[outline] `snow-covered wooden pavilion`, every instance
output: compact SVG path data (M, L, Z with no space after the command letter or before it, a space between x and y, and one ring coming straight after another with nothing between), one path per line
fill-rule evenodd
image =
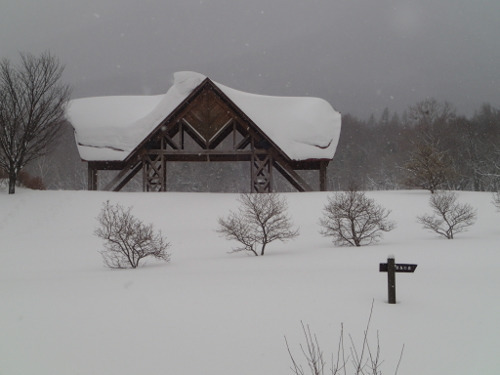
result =
M341 116L325 100L308 97L276 97L256 95L238 91L214 82L203 75L192 72L179 72L174 74L174 83L166 94L153 96L116 96L76 99L71 101L67 109L68 117L74 128L77 145L82 160L88 162L88 190L98 190L98 171L109 170L120 171L102 190L119 191L135 176L142 171L143 191L167 191L167 162L186 161L250 161L250 191L255 192L271 192L273 184L273 173L278 172L298 191L312 191L311 185L299 175L298 170L319 170L319 190L326 190L327 166L334 156L340 134Z

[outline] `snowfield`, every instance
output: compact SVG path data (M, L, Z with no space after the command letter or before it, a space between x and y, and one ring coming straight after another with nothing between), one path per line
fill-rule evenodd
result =
M500 374L500 215L491 203L491 193L458 192L460 201L470 203L479 210L477 223L467 232L458 234L455 240L447 240L422 229L415 217L431 210L427 205L429 193L422 191L368 192L368 196L392 211L391 218L398 224L379 244L362 248L334 247L330 239L320 236L318 221L328 193L286 193L291 215L301 234L294 242L270 244L264 257L228 253L234 244L223 239L215 232L218 218L237 206L236 194L194 193L121 193L74 191L33 191L20 189L12 196L0 191L0 375L93 375L172 374L291 375L289 358L284 341L285 334L297 358L301 358L299 344L304 342L300 322L308 324L317 335L326 357L335 352L341 323L357 344L361 342L372 302L374 307L369 337L373 347L379 331L383 374L393 374L403 343L405 348L398 374L474 374ZM151 222L166 235L171 245L172 261L167 264L150 261L137 270L110 270L104 267L99 252L102 241L93 234L101 204L107 200L133 206L133 213L147 223ZM379 273L379 265L393 254L399 263L418 263L414 274L397 274L397 305L387 305L387 273Z

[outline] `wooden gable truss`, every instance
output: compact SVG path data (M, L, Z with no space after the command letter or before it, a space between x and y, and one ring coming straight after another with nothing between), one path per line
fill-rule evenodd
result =
M329 160L293 161L246 116L210 79L206 78L194 91L144 139L124 161L89 161L88 166L88 190L98 190L98 170L121 170L103 189L105 190L119 191L142 169L143 191L167 191L167 162L175 162L226 161L230 162L245 161L250 162L250 191L260 193L272 191L274 170L280 173L297 191L311 191L312 187L295 171L300 170L319 170L320 190L326 190L326 170Z

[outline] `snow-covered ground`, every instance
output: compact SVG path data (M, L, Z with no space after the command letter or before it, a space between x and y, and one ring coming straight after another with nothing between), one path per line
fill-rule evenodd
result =
M489 193L459 193L459 199L478 208L478 222L468 231L449 241L421 228L414 217L430 210L427 205L429 194L423 191L372 192L367 194L392 212L397 228L386 235L378 245L359 248L333 247L331 241L318 233L318 220L326 200L327 193L302 193L286 194L294 222L300 226L301 235L293 242L269 244L266 257L228 254L233 244L219 237L215 231L217 218L237 206L235 194L185 193L112 193L104 192L34 191L20 189L12 196L0 191L0 375L106 374L110 375L147 374L262 374L290 374L290 364L284 341L285 334L298 358L303 340L300 322L308 323L317 336L327 358L336 348L341 322L356 342L360 343L373 300L374 308L369 338L373 344L379 331L383 374L393 374L403 343L405 347L399 374L499 374L500 367L500 213L496 212ZM137 270L110 270L104 267L98 250L102 243L93 233L101 204L106 200L134 206L135 215L161 229L171 243L172 261L168 264L150 262ZM378 264L393 254L397 262L419 264L415 274L397 274L397 305L387 305L387 275L378 271Z

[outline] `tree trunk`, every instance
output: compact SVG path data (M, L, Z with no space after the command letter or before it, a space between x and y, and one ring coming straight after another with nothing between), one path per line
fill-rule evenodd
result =
M355 220L351 219L351 226L352 238L355 244L355 246L359 247L361 246L361 242L357 235L355 226L354 221Z
M15 190L17 178L17 173L16 175L15 171L10 170L9 173L9 189L8 193L11 194L15 194Z

